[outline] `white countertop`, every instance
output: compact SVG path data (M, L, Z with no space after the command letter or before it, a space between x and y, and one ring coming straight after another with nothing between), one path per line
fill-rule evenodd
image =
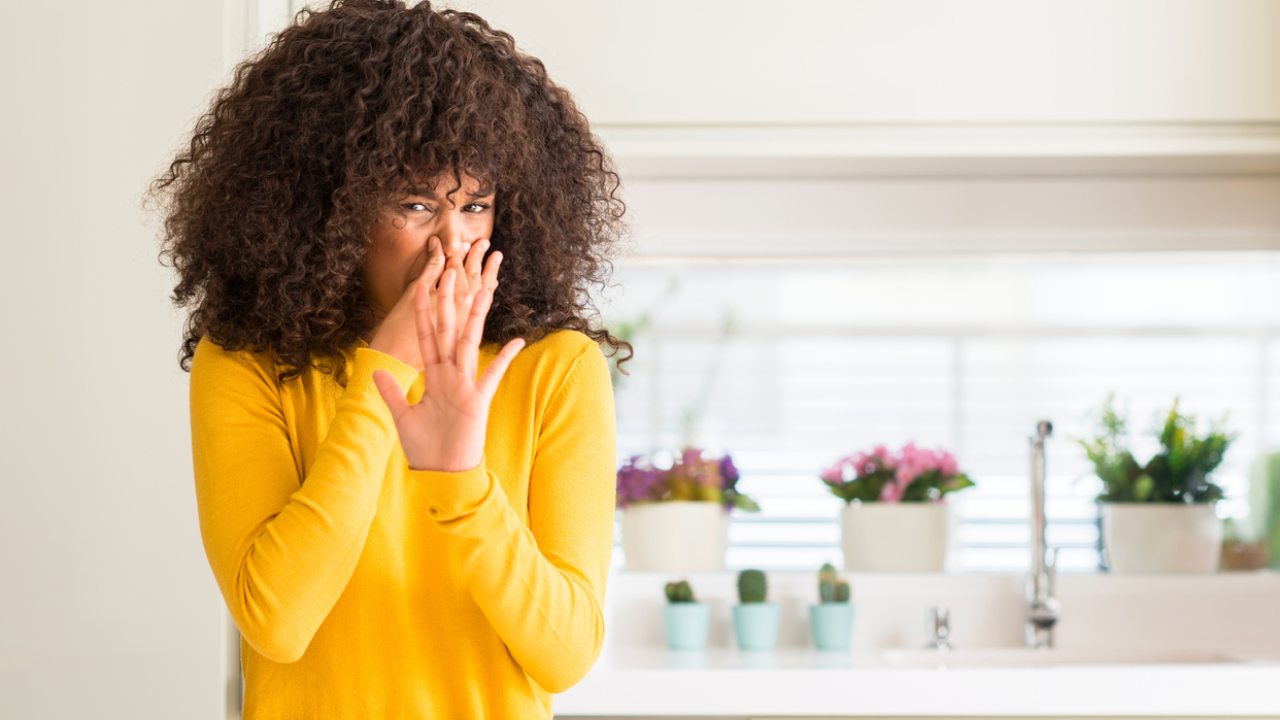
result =
M592 672L578 685L555 697L556 716L803 716L808 715L969 716L1280 716L1280 659L1235 655L1220 663L1190 653L1182 661L1145 664L1127 662L1021 667L963 666L890 666L882 653L872 651L822 652L806 648L783 648L765 653L716 648L700 652L670 651L660 647L619 649L603 654Z
M709 716L732 717L951 716L1280 717L1280 574L1272 572L1177 576L1060 575L1057 586L1062 613L1055 635L1054 665L1047 666L1022 648L1026 611L1023 576L851 574L855 608L852 649L844 654L813 649L807 611L817 594L812 573L770 573L770 595L781 607L777 651L751 654L736 649L730 611L737 598L735 572L688 575L702 601L712 605L707 651L673 652L665 649L662 616L664 582L677 576L613 571L605 603L606 639L598 663L581 682L553 699L557 717ZM949 607L951 639L957 650L943 669L893 648L919 648L928 640L927 611L937 605Z

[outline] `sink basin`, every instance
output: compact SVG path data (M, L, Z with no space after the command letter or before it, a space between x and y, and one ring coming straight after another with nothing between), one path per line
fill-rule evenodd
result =
M928 649L896 649L883 651L883 659L889 666L898 667L1042 667L1046 666L1101 665L1199 664L1236 662L1233 658L1217 653L1205 651L1186 651L1102 649L1038 649L1017 647L997 648L955 649L948 651Z

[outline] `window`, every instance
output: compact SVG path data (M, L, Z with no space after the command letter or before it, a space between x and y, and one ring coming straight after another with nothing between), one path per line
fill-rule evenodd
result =
M953 570L1019 573L1029 566L1029 437L1037 420L1050 419L1056 427L1048 448L1048 534L1065 572L1098 568L1097 482L1074 440L1092 431L1095 413L1110 391L1126 407L1139 457L1155 444L1145 436L1174 397L1203 423L1222 418L1240 435L1215 477L1229 492L1219 515L1243 517L1248 467L1262 451L1280 446L1280 253L1208 253L1202 252L1045 256L754 262L653 259L620 261L601 308L610 328L649 311L653 323L633 339L637 353L617 387L620 456L681 447L688 409L701 410L688 435L711 452L731 452L743 475L739 486L763 505L760 514L734 513L728 565L806 571L826 560L840 563L838 501L818 482L817 471L841 455L879 443L915 442L950 449L979 486L953 496L961 525L953 543ZM619 542L614 563L624 562Z

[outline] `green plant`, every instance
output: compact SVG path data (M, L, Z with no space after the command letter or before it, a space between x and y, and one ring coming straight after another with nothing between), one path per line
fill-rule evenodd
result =
M835 567L829 563L824 563L819 572L819 595L821 603L848 603L850 599L850 587L848 582L840 579Z
M1156 435L1160 449L1144 464L1139 463L1128 447L1127 420L1115 410L1113 394L1108 396L1099 416L1099 432L1094 438L1078 440L1104 487L1097 499L1103 502L1152 502L1191 503L1214 502L1224 497L1223 489L1207 477L1221 464L1227 449L1237 436L1219 430L1226 417L1202 436L1196 435L1196 418L1179 413L1179 400L1175 399Z
M757 569L748 569L740 572L738 579L738 590L741 603L764 603L767 596L767 580L765 574Z
M665 594L669 602L674 603L692 603L696 601L690 584L684 580L679 581L666 583L665 588Z

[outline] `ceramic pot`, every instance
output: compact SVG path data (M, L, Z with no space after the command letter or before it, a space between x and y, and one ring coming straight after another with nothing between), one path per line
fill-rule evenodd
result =
M1103 541L1111 572L1122 574L1209 573L1218 569L1223 536L1222 525L1216 514L1214 503L1102 503Z
M672 501L632 504L621 510L621 528L625 570L675 573L711 572L724 570L728 544L729 514L722 504L706 501Z
M854 615L853 603L841 602L831 602L810 605L810 629L815 647L819 650L843 651L849 649Z
M710 606L701 602L684 602L674 603L668 602L663 609L665 635L668 648L674 650L705 650L709 632Z
M779 624L779 606L771 601L760 603L740 603L733 606L732 610L735 635L740 649L749 651L772 650L776 646Z
M873 503L851 503L842 509L840 518L841 536L845 570L851 572L944 572L952 519L949 505L944 502Z

